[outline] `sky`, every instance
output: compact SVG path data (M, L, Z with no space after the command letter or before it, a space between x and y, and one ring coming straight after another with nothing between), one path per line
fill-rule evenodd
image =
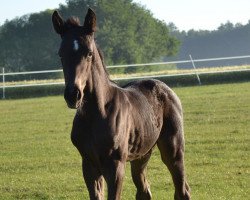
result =
M250 18L250 0L182 0L132 0L135 2L140 3L152 12L153 16L168 23L173 22L179 30L184 30L186 31L191 29L200 30L214 30L218 28L220 24L225 23L229 21L235 24L236 23L246 24ZM0 8L0 26L4 23L6 19L10 20L18 16L21 16L25 14L42 11L48 8L52 9L56 8L61 4L65 4L66 0L10 0L4 1L2 0Z

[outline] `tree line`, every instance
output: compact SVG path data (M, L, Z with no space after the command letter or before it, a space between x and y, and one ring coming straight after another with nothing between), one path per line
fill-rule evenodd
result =
M220 25L217 29L212 31L204 30L190 30L186 32L184 31L179 31L177 27L172 23L168 24L171 34L177 37L181 42L180 49L178 54L174 59L181 60L185 60L189 59L189 54L191 54L193 58L200 59L205 58L209 58L226 57L235 56L250 55L250 21L245 25L239 24L241 23L234 24L229 21ZM205 67L214 66L226 66L239 65L250 64L250 59L246 58L247 59L233 60L229 60L208 62L196 63L197 67L207 66ZM193 67L190 65L182 65L177 66L180 67Z
M98 30L96 34L96 41L104 53L105 59L105 63L109 65L151 62L155 59L160 59L164 57L176 54L178 50L179 43L177 39L169 34L169 29L165 23L154 18L151 12L140 5L132 2L132 0L67 0L66 5L60 5L58 10L65 19L73 15L79 17L82 22L89 6L93 8L97 15ZM60 38L55 33L52 27L51 18L53 10L46 10L39 13L35 13L16 18L10 21L6 21L0 28L0 67L5 67L6 71L22 71L45 70L59 68L60 64L57 54L60 42Z
M205 58L244 55L250 54L250 21L245 25L228 22L223 24L214 31L198 30L181 31L172 23L167 24L164 22L154 18L151 12L139 4L135 3L131 0L67 0L65 5L60 5L58 10L65 19L73 15L79 17L82 22L89 7L93 8L97 15L98 29L96 35L96 40L104 54L106 65L141 63L175 60L188 60L190 54L195 58ZM0 67L4 67L7 72L14 71L28 71L58 69L61 65L57 53L61 39L54 32L51 21L51 16L54 10L46 10L41 12L22 16L6 22L0 27ZM218 66L250 63L250 59L234 60L220 62L197 63L196 66ZM137 70L151 70L156 68L148 66L139 68L119 68L113 72L126 73L133 72ZM180 65L177 67L192 67L188 65Z

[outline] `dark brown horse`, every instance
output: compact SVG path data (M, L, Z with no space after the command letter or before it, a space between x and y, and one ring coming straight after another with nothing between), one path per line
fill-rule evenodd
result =
M83 174L89 193L90 199L100 200L104 199L104 179L107 184L109 200L119 200L121 195L122 183L125 171L125 162L130 160L132 177L134 183L137 189L136 198L142 200L151 199L151 194L148 183L146 179L145 169L151 155L152 149L156 144L160 150L163 163L167 166L172 176L175 189L175 199L182 200L190 199L189 187L185 178L184 169L184 151L183 118L182 109L180 101L174 92L165 84L157 80L153 80L137 81L129 84L122 88L117 85L110 80L105 68L102 56L95 43L94 38L94 33L96 29L96 15L90 8L85 18L84 26L80 26L79 21L75 18L71 18L64 22L56 10L52 17L54 29L61 36L62 40L59 52L61 58L65 80L65 91L64 96L69 108L77 109L73 124L71 136L72 141L82 156L82 168Z

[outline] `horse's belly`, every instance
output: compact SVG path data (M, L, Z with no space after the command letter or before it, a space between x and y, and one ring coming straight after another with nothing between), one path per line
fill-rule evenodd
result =
M162 123L162 118L155 116L157 115L147 113L147 116L143 119L138 117L136 120L134 117L134 124L133 122L134 128L130 131L128 143L128 160L132 160L137 159L145 155L146 154L153 148L157 141L159 137L161 131Z
M149 152L154 146L156 144L157 140L159 137L160 131L150 132L152 133L139 132L135 131L134 133L130 135L128 145L128 160L134 160L139 158L143 156Z

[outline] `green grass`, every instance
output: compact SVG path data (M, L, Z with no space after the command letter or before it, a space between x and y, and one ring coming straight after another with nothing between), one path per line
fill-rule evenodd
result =
M88 199L87 191L81 175L81 160L79 154L70 142L70 132L72 119L74 115L74 111L67 109L62 96L19 100L8 100L0 101L0 108L1 112L0 119L1 123L0 128L0 200L18 199ZM181 99L183 104L185 120L185 128L186 148L185 161L187 177L192 190L192 199L197 200L209 200L213 199L228 200L248 199L250 195L249 181L250 177L250 154L249 150L250 144L250 82L245 83L177 88L173 88ZM154 200L168 200L173 199L173 185L169 173L160 160L159 152L156 148L148 166L148 176ZM123 200L135 199L135 188L131 180L129 164L127 167L123 190Z

